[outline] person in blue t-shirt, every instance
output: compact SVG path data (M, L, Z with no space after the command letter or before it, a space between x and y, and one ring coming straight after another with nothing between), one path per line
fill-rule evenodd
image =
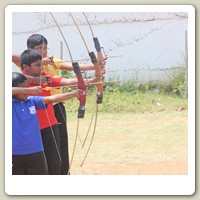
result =
M83 91L79 89L73 92L65 93L52 96L29 96L29 94L34 94L42 92L42 86L37 86L28 88L28 82L26 77L22 74L17 72L13 72L12 75L12 175L48 175L48 169L42 141L37 113L36 110L42 109L46 109L48 103L56 102L77 97L83 94Z

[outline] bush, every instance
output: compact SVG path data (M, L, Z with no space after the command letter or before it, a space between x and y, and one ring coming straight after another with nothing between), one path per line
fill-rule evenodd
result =
M163 86L159 88L162 90L164 94L170 95L174 95L180 97L184 97L185 91L185 78L186 72L185 68L180 68L175 71L174 72L173 76L169 79L169 81L164 84L163 85Z
M117 91L123 93L134 94L140 92L146 93L144 92L152 93L169 95L173 95L179 97L184 97L185 91L185 77L186 73L185 68L181 67L180 67L176 69L175 69L172 74L168 81L163 82L159 81L150 81L147 83L143 84L139 84L139 87L135 80L127 81L120 84L112 83L105 87L111 89L112 87L112 91Z

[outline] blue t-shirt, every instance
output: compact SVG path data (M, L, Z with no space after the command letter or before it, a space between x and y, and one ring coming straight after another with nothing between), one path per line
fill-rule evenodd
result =
M29 96L26 100L22 101L20 101L13 96L12 99L12 155L24 155L39 152L44 150L42 142L41 134L39 124L38 118L36 110L41 109L46 109L47 105L45 106L43 102L44 97L36 96Z

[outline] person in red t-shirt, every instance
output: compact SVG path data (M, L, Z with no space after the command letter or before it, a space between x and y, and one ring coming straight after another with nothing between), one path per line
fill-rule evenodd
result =
M55 116L53 106L52 104L49 104L47 109L43 110L37 111L39 120L42 138L49 172L50 175L62 175L61 170L63 168L60 153L60 143L59 130L56 117ZM56 77L47 73L42 72L41 65L42 56L36 51L34 50L30 50L32 51L25 50L21 55L20 60L21 64L20 64L22 68L25 75L33 76L35 77L43 75L44 76L49 75L51 78L51 84L41 84L41 85L43 89L41 94L39 95L42 96L51 96L50 91L45 89L47 86L54 87L72 85L76 85L78 81L77 81L76 77L75 79L68 79L61 77ZM93 78L88 80L91 82L95 82L99 79L97 78ZM40 84L33 84L29 83L29 87L40 85ZM64 172L65 175L68 172Z

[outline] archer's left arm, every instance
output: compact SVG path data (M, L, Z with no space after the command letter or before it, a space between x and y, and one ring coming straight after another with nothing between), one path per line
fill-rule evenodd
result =
M78 82L79 81L75 78L65 79L67 78L62 78L60 81L59 87L60 86L65 86L76 85Z
M59 86L67 86L78 85L78 79L74 78L69 79L63 78L62 78L60 82ZM95 78L85 79L84 78L84 82L86 83L86 85L89 83L93 83L102 81L102 78L100 77L93 77Z
M68 70L72 71L73 69L72 63L70 62L64 62L60 65L60 69L63 70ZM80 69L81 71L94 70L95 69L93 64L79 64Z

